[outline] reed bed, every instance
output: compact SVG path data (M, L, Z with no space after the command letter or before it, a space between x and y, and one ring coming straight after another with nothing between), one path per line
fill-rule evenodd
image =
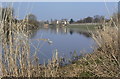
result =
M40 60L38 59L36 55L38 48L34 46L36 48L35 53L34 55L31 55L30 49L31 49L30 45L31 41L29 37L29 33L32 32L26 27L29 25L27 21L28 20L24 20L20 22L15 22L13 15L12 8L8 7L10 8L7 8L1 9L1 13L2 12L0 16L1 16L0 27L1 27L0 30L1 45L2 49L1 54L1 62L0 60L1 68L1 74L0 76L5 77L12 77L10 76L17 77L45 77L54 76L56 69L58 65L56 56L53 57L52 61L49 61L49 65L40 65L38 61Z

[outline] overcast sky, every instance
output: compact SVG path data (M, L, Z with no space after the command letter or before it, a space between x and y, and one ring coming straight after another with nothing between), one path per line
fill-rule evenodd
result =
M111 16L116 10L117 12L117 8L118 4L114 2L109 3L99 2L16 2L18 3L13 3L13 6L15 10L15 15L20 17L18 18L21 19L25 17L27 13L31 13L37 16L38 20L47 20L54 19L52 20L57 19L69 19L73 18L74 20L78 20L84 18L88 16L101 15L106 16L108 18L110 13ZM2 3L4 7L7 3ZM108 10L106 9L108 8ZM107 8L106 7L107 5Z

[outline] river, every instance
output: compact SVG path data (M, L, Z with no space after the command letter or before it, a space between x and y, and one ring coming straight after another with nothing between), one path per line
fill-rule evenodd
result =
M31 52L34 53L35 51L36 50L37 52L37 56L39 57L39 61L41 64L48 61L48 59L51 59L56 49L58 52L59 57L63 57L67 59L70 59L75 51L77 55L81 55L81 52L87 53L91 53L93 50L92 46L94 45L94 42L90 35L86 32L83 32L79 30L75 30L67 28L50 28L44 29L42 28L33 33L33 34L31 38L32 42L31 43L31 49L32 47ZM50 41L51 42L46 42L42 40L38 41L37 39L49 39ZM39 49L37 50L35 48L35 47Z

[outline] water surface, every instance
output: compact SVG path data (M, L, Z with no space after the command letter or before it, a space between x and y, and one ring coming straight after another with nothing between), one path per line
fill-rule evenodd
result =
M62 57L60 56L67 58L71 58L71 55L75 50L79 56L80 55L80 51L85 51L87 53L91 53L93 49L90 47L92 47L94 43L92 38L88 35L86 35L88 34L77 30L73 30L68 28L56 28L52 29L48 28L50 29L40 29L36 32L35 33L32 37L31 39L35 41L32 42L32 45L38 46L39 48L37 55L39 58L40 63L43 63L45 60L47 63L48 59L51 59L53 55L53 54L57 48L57 50L60 57ZM41 40L42 41L37 42L39 41L36 41L36 39L48 39L52 41L52 44L49 43ZM33 47L31 51L34 52L35 50Z

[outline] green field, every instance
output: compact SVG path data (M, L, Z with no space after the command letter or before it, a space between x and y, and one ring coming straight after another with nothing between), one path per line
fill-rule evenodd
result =
M99 25L69 25L66 27L73 29L73 28L81 30L89 30L93 31L98 28Z

